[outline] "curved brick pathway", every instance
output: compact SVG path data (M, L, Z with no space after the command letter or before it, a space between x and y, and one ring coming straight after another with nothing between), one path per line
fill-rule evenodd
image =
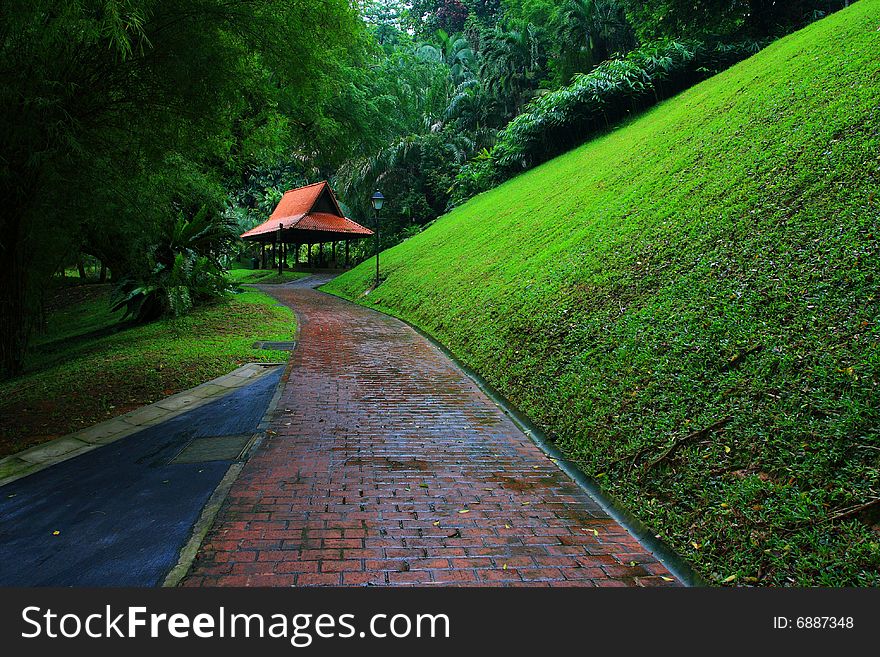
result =
M463 372L430 343L400 321L302 286L264 288L297 312L301 323L300 342L292 356L292 370L275 412L270 434L244 467L182 585L508 585L677 585L665 568L531 442Z

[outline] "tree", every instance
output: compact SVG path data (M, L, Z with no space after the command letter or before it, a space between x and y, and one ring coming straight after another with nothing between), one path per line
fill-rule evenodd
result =
M821 16L844 6L845 0L790 0L786 2L775 0L708 0L701 2L686 0L620 0L637 33L642 40L661 38L729 38L737 36L747 36L758 38L783 34Z
M608 59L615 53L625 54L635 46L635 38L621 6L616 0L566 0L553 12L550 22L554 42L553 55L558 81L561 85L568 84L574 74L587 72L598 64Z
M345 108L329 104L336 81L331 78L362 44L361 25L345 0L252 2L245 0L35 0L4 3L0 28L0 153L0 200L4 208L0 228L0 372L18 373L46 283L72 245L86 241L118 273L146 268L145 245L151 243L166 219L181 212L190 216L221 194L224 172L287 149L309 154L314 134L326 135L327 143L342 143L347 119Z

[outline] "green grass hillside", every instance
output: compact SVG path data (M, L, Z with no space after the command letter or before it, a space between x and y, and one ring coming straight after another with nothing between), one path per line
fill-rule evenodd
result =
M371 260L326 286L327 290L407 319L436 337L546 430L559 447L715 583L774 585L880 585L880 540L876 499L880 496L880 329L878 325L880 224L880 0L865 0L778 42L752 58L665 103L611 133L473 199L382 256L384 283L365 297L373 272Z

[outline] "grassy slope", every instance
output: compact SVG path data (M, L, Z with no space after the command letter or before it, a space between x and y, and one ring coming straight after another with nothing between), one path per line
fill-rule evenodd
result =
M833 514L880 496L880 389L877 275L880 172L880 0L864 0L777 43L751 59L661 105L623 127L480 196L438 220L431 228L383 254L384 283L367 297L372 264L367 263L332 282L326 289L406 318L438 338L542 426L568 455L690 560L710 581L778 585L880 584L880 552L875 514L834 520ZM723 429L695 437L652 468L647 467L673 440L729 417Z
M276 301L258 292L245 292L226 302L204 307L177 321L165 320L112 332L121 314L108 311L109 286L101 286L100 290L50 314L48 332L35 343L26 365L27 374L0 384L0 455L11 453L120 414L227 373L246 361L286 361L288 353L250 348L255 340L291 340L296 322L289 308L276 306ZM64 292L69 295L85 288L73 288Z

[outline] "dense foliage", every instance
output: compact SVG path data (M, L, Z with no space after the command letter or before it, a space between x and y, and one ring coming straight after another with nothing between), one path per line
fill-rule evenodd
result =
M774 44L743 63L688 90L616 130L470 200L382 256L385 280L371 293L372 269L364 265L331 282L330 291L407 318L437 338L542 426L563 451L715 583L821 586L880 585L880 406L880 303L876 278L880 260L880 111L879 40L880 0L865 0Z
M751 42L726 46L709 46L703 42L684 42L673 41L640 48L619 59L607 60L587 74L578 74L572 84L541 96L531 103L498 134L495 146L462 168L456 176L456 188L451 200L457 203L479 192L487 190L513 175L561 153L658 101L686 88L758 50L761 44Z
M313 152L336 154L357 118L336 102L343 71L358 69L365 41L362 25L345 0L312 2L229 0L33 0L2 3L0 14L0 202L0 279L0 372L18 372L51 275L84 251L106 263L114 277L148 278L153 264L149 256L170 218L205 211L218 220L226 204L228 180L253 167L292 156L311 157Z
M771 40L842 6L846 2L813 0L784 3L751 0L697 3L669 0L658 3L635 0L418 0L410 4L389 0L366 5L365 13L372 37L382 46L375 56L372 94L386 94L394 120L379 147L346 160L332 178L358 218L370 222L367 200L377 185L390 200L383 214L383 239L386 247L415 232L451 207L519 172L576 145L624 119L751 54ZM406 88L405 100L396 92Z
M690 12L690 2L611 0L368 0L353 7L344 0L73 0L62 2L3 2L0 36L0 151L0 200L5 205L0 227L0 371L19 372L31 331L38 325L47 279L86 256L107 269L133 303L150 297L166 301L142 304L143 317L181 309L219 292L223 285L204 284L219 275L219 263L248 254L244 244L192 250L191 261L161 263L155 255L168 249L168 222L201 218L242 231L264 220L287 188L329 178L354 219L371 225L369 197L378 186L389 200L381 215L383 247L395 244L469 196L559 152L738 59L764 39L792 29L844 4L833 0L707 2Z

